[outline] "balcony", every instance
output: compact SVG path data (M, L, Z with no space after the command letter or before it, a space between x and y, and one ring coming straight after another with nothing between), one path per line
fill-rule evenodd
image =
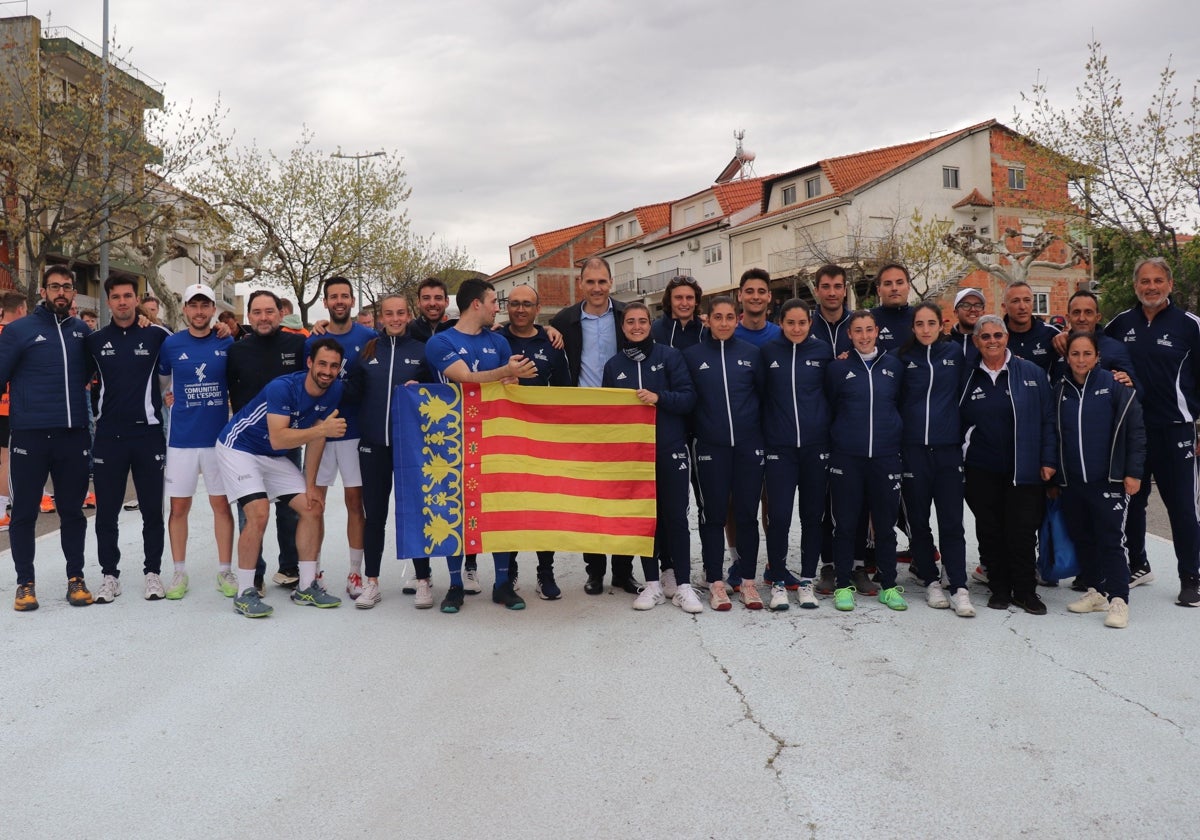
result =
M692 270L688 267L678 267L669 270L638 278L638 290L641 295L648 295L663 291L670 280L677 276L692 276Z
M832 263L844 266L864 266L878 263L884 256L893 239L886 236L841 236L811 241L795 248L768 253L767 269L774 278L815 272L821 265Z

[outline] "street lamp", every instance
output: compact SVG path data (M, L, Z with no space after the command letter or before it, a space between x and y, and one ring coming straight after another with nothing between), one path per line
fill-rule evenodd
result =
M355 160L356 211L357 215L356 226L356 231L358 238L358 249L356 253L356 265L358 306L362 306L364 302L362 280L361 255L362 246L361 233L362 214L361 209L361 160L377 157L386 156L386 152L381 150L376 152L357 154L343 154L340 149L336 152L332 153L331 157L339 159Z

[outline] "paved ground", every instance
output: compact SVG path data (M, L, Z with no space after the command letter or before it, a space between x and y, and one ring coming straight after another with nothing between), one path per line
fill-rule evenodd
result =
M383 603L372 611L300 609L272 590L275 617L254 623L237 615L215 588L215 553L206 505L195 505L190 551L193 591L181 602L144 602L137 567L138 513L122 513L127 591L115 604L73 609L65 603L56 533L39 541L40 611L12 613L13 573L0 570L0 616L4 677L0 684L0 834L16 837L473 837L730 838L753 837L1186 837L1194 830L1194 778L1200 721L1194 638L1200 611L1178 609L1169 543L1151 541L1158 582L1135 590L1129 630L1105 630L1100 615L1069 615L1069 589L1043 590L1048 617L988 611L976 590L977 619L925 608L919 587L910 587L911 610L897 614L866 598L852 614L837 613L826 600L817 611L704 613L693 618L668 605L642 615L629 609L632 595L585 596L579 556L559 560L562 602L539 602L526 584L527 611L511 614L477 595L457 617L416 610L400 591L400 563L385 565ZM339 551L329 551L326 566L335 581L345 572ZM336 543L344 519L334 504L327 532ZM100 582L90 534L88 581ZM439 598L447 577L435 562Z

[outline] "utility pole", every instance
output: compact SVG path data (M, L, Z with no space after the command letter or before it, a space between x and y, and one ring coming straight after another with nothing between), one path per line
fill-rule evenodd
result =
M358 249L356 253L356 269L357 301L360 308L364 305L361 259L362 242L361 237L362 212L361 203L361 163L364 159L385 156L387 152L381 151L358 154L344 154L339 150L331 154L333 158L349 160L354 160L355 164L356 210L357 215L356 224L356 229L358 240Z
M110 166L109 137L109 0L103 0L102 71L100 104L102 112L102 145L101 168L102 177L107 185ZM101 242L99 252L99 284L97 308L99 326L104 326L109 316L104 286L109 274L109 212L107 189L102 197L102 220L100 230Z

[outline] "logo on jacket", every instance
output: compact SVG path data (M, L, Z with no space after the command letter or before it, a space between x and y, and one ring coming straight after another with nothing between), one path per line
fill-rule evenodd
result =
M942 362L943 366L955 366L956 362L952 359L943 359Z
M36 339L34 343L43 342L47 340L44 336L39 334Z
M701 362L703 363L699 366L698 370L707 370L710 368L709 367L706 362Z
M184 353L181 353L179 357L179 361L189 360L189 358L185 351Z
M1172 347L1174 346L1170 338L1169 334L1165 334L1156 340L1156 343L1161 346Z
M769 367L771 369L777 369L780 367L777 361L772 361L772 362Z
M744 366L748 368L752 367L752 364L750 360L739 359L736 363L740 366Z
M893 378L895 376L893 371L885 369L881 370L881 372L884 375Z
M144 348L144 342L139 342L138 346L134 350L134 354L141 356L146 356L150 355L150 351Z
M377 358L373 358L367 363L370 365L378 365L379 363L378 359Z
M195 374L197 382L201 382L205 381L206 377L205 372L207 363L203 363L195 369Z
M848 379L856 378L856 374L852 371L848 371L845 377L845 380L850 380Z
M1123 340L1128 343L1136 342L1136 328L1130 328L1124 337Z
M980 399L985 399L986 395L982 388L978 386L972 391L970 398L972 401Z
M618 381L621 380L627 379L625 372L621 372L616 378Z

